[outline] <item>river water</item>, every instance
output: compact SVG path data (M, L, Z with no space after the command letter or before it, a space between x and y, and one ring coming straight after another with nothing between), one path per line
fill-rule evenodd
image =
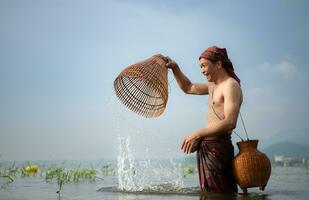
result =
M198 176L196 172L190 173L185 173L187 167L183 164L175 161L165 161L136 160L129 158L126 153L125 157L118 156L118 161L111 165L111 171L106 175L101 172L97 175L105 180L97 179L94 181L84 181L77 183L68 183L64 184L60 195L56 194L58 186L56 182L47 183L44 178L44 172L35 176L23 177L25 178L17 177L13 182L8 185L4 185L2 180L0 191L0 200L35 200L40 199L55 200L59 199L66 200L84 199L91 200L123 200L146 199L154 200L159 199L189 200L208 199L246 199L251 200L272 199L276 200L293 199L308 199L309 195L309 174L308 169L301 167L273 167L271 176L265 191L259 191L258 188L249 188L249 195L225 196L226 195L210 194L200 195L198 188ZM66 161L64 165L68 168L79 165L84 166L96 166L98 171L102 170L103 161L99 161L91 163L84 161L74 162ZM42 169L44 165L59 164L51 162L47 163L43 161L39 165ZM190 168L195 168L192 164Z
M44 199L53 200L57 199L68 200L78 199L97 200L119 200L148 199L152 200L161 199L192 199L196 200L201 199L272 199L280 200L289 199L308 199L309 195L309 175L306 169L299 167L274 167L272 170L272 174L265 191L260 191L256 188L249 189L250 194L246 196L242 195L238 195L234 197L212 194L208 194L200 196L198 192L198 178L196 173L181 178L182 183L181 188L177 186L175 182L169 184L165 183L155 185L150 189L142 189L139 191L126 192L119 189L118 175L112 175L104 176L104 180L97 180L93 182L84 181L79 183L68 183L63 186L60 196L56 194L57 188L57 183L46 183L43 177L37 176L17 179L12 183L0 189L0 200L31 200Z
M34 176L16 177L14 181L8 185L4 184L4 179L0 177L0 200L37 200L41 199L52 200L76 200L80 199L93 200L119 200L148 199L153 200L160 199L189 200L208 199L212 200L219 199L244 199L253 200L272 199L277 200L304 199L308 199L309 195L309 174L308 169L301 167L272 167L272 173L265 191L259 191L258 188L250 188L247 195L239 194L235 196L231 196L207 193L208 194L200 194L198 184L198 175L196 171L196 167L194 163L187 163L180 160L175 161L171 160L149 160L151 159L139 160L135 159L130 150L130 138L120 138L120 144L119 155L116 162L110 161L108 167L103 170L108 161L64 161L59 162L53 161L35 161L39 165L40 173ZM46 183L44 176L48 167L53 165L62 166L68 169L78 166L83 167L91 167L97 170L97 176L101 178L94 181L83 181L76 183L69 182L63 185L60 195L56 193L58 186L56 182ZM0 162L2 169L10 165L10 163L4 162ZM15 165L20 167L25 166L26 163L20 162Z

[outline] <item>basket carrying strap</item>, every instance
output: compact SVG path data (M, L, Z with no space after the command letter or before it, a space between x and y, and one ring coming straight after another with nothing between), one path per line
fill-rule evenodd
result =
M211 107L216 116L219 120L222 120L215 110L212 103L211 102ZM241 118L241 119L245 132L247 136L248 141L249 140L245 126L241 115L241 113L239 110L239 114ZM236 134L241 140L242 141L244 141L242 137L238 134L237 133L236 131L232 130L232 132ZM211 94L211 98L213 102L214 87Z
M213 104L211 104L211 107L216 116L219 120L222 120L215 110L213 106ZM211 98L213 102L214 87L211 94Z

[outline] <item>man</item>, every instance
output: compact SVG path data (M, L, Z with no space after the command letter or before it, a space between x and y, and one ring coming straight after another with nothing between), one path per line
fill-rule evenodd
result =
M189 134L183 141L180 148L187 154L197 151L197 158L200 186L202 191L225 193L237 193L237 186L235 182L232 170L232 160L234 156L234 149L231 140L231 135L232 131L236 126L239 112L242 101L242 92L240 86L240 81L234 72L233 65L229 59L225 48L220 48L216 46L212 46L205 50L199 57L200 66L202 74L207 77L208 82L200 83L192 83L182 72L176 62L167 57L167 61L166 67L171 69L180 88L187 94L208 95L208 113L205 127Z

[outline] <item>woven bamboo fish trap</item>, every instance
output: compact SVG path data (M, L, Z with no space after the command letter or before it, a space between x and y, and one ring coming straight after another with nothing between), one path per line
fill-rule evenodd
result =
M168 100L168 81L166 64L166 60L162 56L158 55L155 55L145 60L129 66L122 71L114 81L114 89L117 96L119 100L131 110L138 114L148 118L153 117L157 117L161 115L164 111Z
M236 142L239 149L239 153L235 157L233 161L233 170L235 177L237 183L243 191L245 193L247 193L247 188L255 187L259 187L261 191L264 190L266 186L270 176L271 172L271 166L270 161L266 155L257 149L258 140L248 140L246 141Z

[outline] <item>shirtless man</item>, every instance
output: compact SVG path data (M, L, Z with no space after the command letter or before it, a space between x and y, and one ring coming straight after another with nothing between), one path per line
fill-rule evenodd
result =
M166 67L171 69L180 88L187 94L208 95L208 112L206 126L189 134L183 141L180 148L186 153L190 153L197 152L197 158L200 186L202 191L226 193L237 193L237 188L232 171L232 160L234 156L234 149L231 140L231 135L232 131L236 126L239 112L242 101L242 93L240 85L240 81L234 72L233 66L227 55L226 49L213 46L205 50L199 58L201 71L203 75L207 77L208 82L200 83L192 83L182 72L176 62L167 57L168 62Z

